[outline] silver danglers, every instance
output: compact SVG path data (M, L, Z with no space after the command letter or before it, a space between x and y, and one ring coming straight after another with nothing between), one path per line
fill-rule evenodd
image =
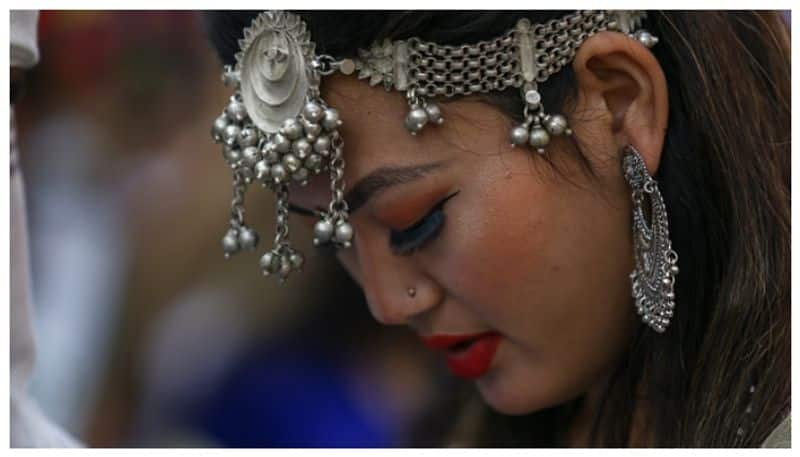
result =
M302 255L288 245L288 194L291 184L306 185L312 176L328 170L330 178L331 201L314 228L314 244L349 247L354 236L344 195L344 164L339 114L322 100L319 89L321 77L337 72L367 80L371 86L382 84L385 89L404 92L409 108L403 125L414 136L428 124L443 124L442 109L432 100L519 89L524 102L524 121L510 130L511 146L529 146L542 155L554 137L573 134L565 115L544 112L539 86L571 62L582 43L596 33L608 30L623 33L645 46L653 47L659 39L640 27L647 14L642 11L578 11L534 25L525 17L504 33L482 41L463 44L439 44L412 37L405 40L383 40L357 52L357 57L338 60L330 55L317 55L307 26L300 16L284 11L264 11L243 29L234 66L226 66L221 80L235 91L220 115L213 121L211 133L215 141L223 144L222 156L233 172L234 192L231 223L221 243L226 257L244 249L255 249L259 235L245 224L243 201L247 186L256 181L278 194L276 245L260 259L264 274L276 274L282 280L303 265ZM677 255L670 249L663 204L654 181L644 172L634 189L637 268L633 275L635 297L644 320L661 332L666 327L674 306L672 287L677 269ZM641 207L649 196L653 227L649 227Z
M329 164L331 184L330 185L332 198L328 210L315 225L313 243L316 247L330 243L338 247L350 247L354 233L352 225L348 221L348 206L344 198L344 173L343 140L336 130L332 135L332 153Z
M329 210L316 225L314 241L315 246L330 242L342 247L349 247L354 232L348 221L347 206L343 199L344 181L343 143L338 130L342 123L338 111L327 106L315 90L311 90L299 116L284 120L278 132L268 136L261 148L264 158L255 164L257 178L275 191L277 198L276 236L273 249L262 256L260 265L265 276L276 274L283 283L292 271L301 271L304 259L300 252L290 247L288 233L288 184L293 182L303 186L307 185L309 177L320 173L327 167L331 174L332 199ZM330 236L325 236L328 232L324 224L331 225Z
M240 250L254 250L258 243L258 234L244 223L244 194L248 184L256 180L276 193L276 232L273 248L262 256L259 263L264 275L276 275L283 283L291 273L302 269L305 257L290 245L288 218L289 184L307 185L310 177L328 169L330 173L332 197L328 212L324 212L315 232L314 245L332 243L338 247L349 247L354 234L348 219L348 209L344 197L344 172L343 143L338 130L342 123L337 110L326 105L319 92L320 76L331 72L327 61L314 54L314 45L304 23L299 16L286 12L267 11L257 16L243 32L235 67L225 66L223 82L236 88L223 112L213 123L211 133L215 142L223 143L223 157L233 171L234 193L230 226L221 243L226 259Z
M259 240L259 236L256 231L248 227L244 221L244 194L246 190L246 184L241 173L234 171L233 176L233 196L231 206L231 218L229 224L229 228L222 240L222 248L226 259L241 250L253 250L257 247Z
M405 128L414 136L423 129L423 127L429 123L440 125L444 122L441 111L438 105L431 101L419 96L415 93L414 89L409 89L406 94L409 105L409 111L405 119Z
M234 94L221 115L214 121L211 132L214 141L223 143L223 157L232 170L233 178L233 196L231 206L231 217L228 229L221 242L225 258L229 258L241 250L253 250L258 246L259 236L257 232L244 223L244 197L247 186L251 181L253 174L247 164L248 161L242 151L243 149L249 154L255 132L246 126L249 119L238 95Z
M636 149L629 145L623 150L623 169L625 178L632 190L633 212L634 271L630 274L632 295L638 313L644 323L660 333L664 332L673 315L675 304L674 286L679 269L677 265L678 255L672 248L665 205L656 181L649 175L643 159Z
M404 91L410 108L403 122L405 127L414 136L430 123L439 124L443 122L440 108L430 100L436 97L451 97L505 90L512 87L520 89L525 106L524 122L512 128L509 138L512 146L528 145L542 155L554 136L573 134L564 114L549 114L544 112L537 86L562 69L574 58L577 50L586 39L599 32L611 30L623 33L649 48L658 43L658 38L639 28L647 14L642 11L588 11L579 11L542 23L532 24L528 18L521 18L513 28L494 38L469 44L447 45L424 41L417 37L401 40L384 39L373 43L366 49L359 49L356 60L344 59L339 67L344 75L358 69L358 78L368 80L371 87L380 84L387 90Z
M288 187L286 183L282 183L277 186L276 193L277 198L276 207L276 233L273 249L262 256L259 262L263 274L266 276L273 274L277 274L281 283L285 282L290 273L294 271L301 271L304 263L304 258L302 254L291 247L289 243L288 224Z
M525 119L522 124L511 129L510 138L512 147L528 144L540 154L544 154L545 148L550 142L552 136L567 135L572 135L572 131L569 127L566 117L561 114L545 114L541 102L541 98L536 82L531 82L524 85L521 90L524 103L524 113Z

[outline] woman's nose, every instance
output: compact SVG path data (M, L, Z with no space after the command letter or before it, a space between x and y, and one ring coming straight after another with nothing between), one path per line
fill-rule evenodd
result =
M356 254L358 258L359 278L371 312L376 320L386 325L408 324L410 319L434 308L443 298L442 290L431 276L425 272L424 265L420 265L420 260L414 256L399 256L392 253L386 236L380 236L379 232L371 232L361 229L355 240Z

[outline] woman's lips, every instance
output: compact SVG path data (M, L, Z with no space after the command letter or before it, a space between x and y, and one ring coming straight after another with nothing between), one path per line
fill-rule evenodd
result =
M434 335L427 337L422 337L423 342L432 349L444 351L449 369L456 376L471 379L477 378L486 373L489 369L501 338L497 332L486 332L478 334L462 335Z

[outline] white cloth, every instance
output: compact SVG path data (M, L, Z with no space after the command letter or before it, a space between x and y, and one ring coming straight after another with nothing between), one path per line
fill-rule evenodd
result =
M10 112L10 155L11 175L10 179L11 207L10 221L11 237L10 312L11 333L10 400L10 447L80 447L80 443L49 420L41 411L35 400L28 394L28 382L35 362L35 342L33 333L26 209L25 205L24 186L21 169L18 165L18 155L14 125L14 110L12 105ZM11 65L27 69L38 61L38 50L36 44L36 25L39 12L27 11L11 11Z
M770 434L761 445L762 448L791 448L791 415L789 414Z
M39 14L38 10L12 10L10 16L10 66L26 69L34 66L39 61L39 53L37 43L37 26Z
M10 179L11 197L11 253L10 296L11 339L10 426L11 430L10 443L12 447L75 447L80 445L76 440L51 423L28 393L28 380L31 374L35 359L35 346L31 316L32 312L30 282L24 186L21 170L16 164L17 154L13 129L13 107L11 111L12 125L11 138L12 174Z

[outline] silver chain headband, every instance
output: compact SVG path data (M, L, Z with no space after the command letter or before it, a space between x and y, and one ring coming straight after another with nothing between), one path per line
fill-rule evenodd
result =
M338 72L369 80L370 85L382 84L387 91L403 91L410 107L404 125L413 136L419 133L426 124L443 124L441 110L430 98L458 96L517 88L524 102L524 121L509 132L512 146L529 145L542 155L552 136L572 134L565 116L545 112L538 86L569 63L582 43L596 33L607 30L624 33L648 47L655 45L658 39L645 30L637 30L646 14L640 11L579 11L545 23L533 24L527 19L520 19L514 27L495 39L459 46L441 45L416 38L375 43L367 50L359 50L356 58L337 59L329 55L317 55L305 22L297 15L282 11L269 11L259 14L243 32L234 66L225 66L222 82L236 89L226 108L212 125L213 141L223 144L223 157L234 172L230 227L221 242L226 258L242 249L255 250L260 236L244 222L244 195L248 185L256 180L276 193L276 232L273 248L261 257L260 265L265 275L276 274L282 283L292 271L301 270L304 260L302 254L290 246L288 227L288 196L290 182L306 185L312 175L329 172L331 201L314 228L314 245L332 244L337 247L349 247L354 236L344 195L344 163L339 113L322 99L319 87L322 76Z

